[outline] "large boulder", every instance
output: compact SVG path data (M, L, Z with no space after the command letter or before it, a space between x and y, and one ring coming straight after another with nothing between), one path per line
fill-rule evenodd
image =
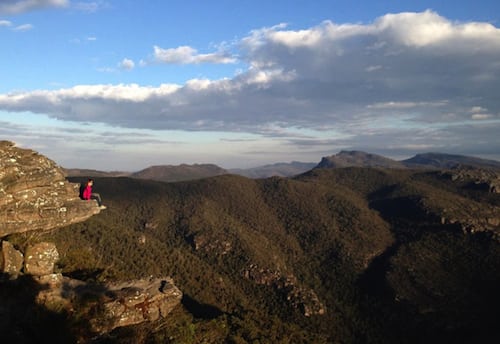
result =
M25 252L24 268L24 272L31 275L40 276L48 275L53 273L55 264L59 259L59 254L55 244L47 242L43 242L28 246Z
M148 321L153 321L157 320L161 317L166 317L176 306L180 304L182 297L182 292L177 288L169 276L164 278L154 278L138 280L105 285L107 290L105 294L107 299L100 304L101 316L95 317L91 323L94 331L101 333L105 333L110 331L114 328L133 325Z
M82 201L79 196L79 184L70 183L66 180L64 171L56 163L44 156L32 150L19 148L9 141L0 141L0 238L10 234L36 230L49 230L85 220L91 216L101 212L95 201Z
M174 284L170 277L150 278L124 282L103 284L93 284L65 277L59 274L52 274L37 278L40 284L51 287L42 290L36 297L37 303L55 311L64 309L70 313L76 312L80 315L90 319L91 330L95 333L101 334L110 332L115 328L139 324L144 322L155 321L168 315L174 308L180 304L183 294Z

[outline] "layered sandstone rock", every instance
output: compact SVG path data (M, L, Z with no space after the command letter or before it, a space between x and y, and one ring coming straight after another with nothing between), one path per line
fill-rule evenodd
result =
M94 332L105 333L117 327L126 326L154 320L166 315L181 302L182 294L169 278L155 278L112 284L96 284L70 278L54 271L59 255L56 244L47 242L29 244L18 250L9 242L1 239L11 234L32 231L36 232L49 230L83 221L101 211L95 201L82 201L79 196L79 185L66 181L64 171L52 161L32 150L17 148L12 142L0 141L0 269L1 276L13 279L22 274L38 283L34 297L37 304L56 312L63 310L68 314L88 318ZM23 303L17 304L14 297L2 310L7 314L14 312L22 312ZM145 243L145 238L138 238L141 243ZM27 279L18 279L20 284ZM19 295L19 299L23 300L23 295ZM0 322L5 320L0 315Z
M87 283L57 274L52 274L37 278L39 283L47 287L36 296L37 302L54 311L64 309L69 313L76 313L90 319L91 330L96 333L107 333L118 327L134 325L149 321L154 321L166 316L181 302L182 292L177 288L169 277L143 279L118 283L98 284ZM75 305L80 305L80 310Z
M162 278L153 278L105 285L106 292L100 295L106 295L107 299L100 304L101 316L94 319L91 323L94 331L101 333L106 333L117 327L127 326L141 323L147 321L155 321L161 317L165 317L181 302L182 294L169 277Z
M32 150L19 148L9 141L0 141L0 238L13 233L40 230L49 230L85 220L91 216L97 214L100 210L95 201L82 201L79 197L79 185L68 182L62 169L56 163Z

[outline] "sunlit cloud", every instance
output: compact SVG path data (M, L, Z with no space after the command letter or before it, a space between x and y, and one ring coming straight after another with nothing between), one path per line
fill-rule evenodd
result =
M130 70L134 69L135 65L134 61L130 59L126 58L124 58L118 65L120 69L129 70Z
M218 51L214 53L201 54L194 48L187 46L182 46L175 48L164 49L158 46L154 46L154 60L157 62L169 64L198 64L203 63L224 64L235 63L236 59L226 52L222 51Z
M14 31L21 32L23 32L28 31L33 29L34 28L33 25L29 24L24 24L22 25L17 26L11 29Z
M102 123L115 127L150 130L171 130L203 132L244 133L278 140L282 143L326 149L327 145L387 149L404 143L405 147L464 147L466 143L479 149L500 149L498 134L500 130L500 99L497 94L500 87L500 78L490 76L500 75L500 30L491 24L472 22L463 23L452 21L432 12L388 14L366 24L342 24L326 21L308 29L292 30L285 24L254 30L231 47L238 51L229 53L227 47L206 54L188 45L169 48L154 46L152 58L134 61L125 57L117 66L128 71L136 67L153 68L161 64L223 64L238 63L239 72L232 77L217 80L201 77L189 80L182 85L172 84L150 85L128 84L108 85L104 84L82 85L55 90L38 90L0 94L0 109L9 113L24 112L39 113L64 121Z

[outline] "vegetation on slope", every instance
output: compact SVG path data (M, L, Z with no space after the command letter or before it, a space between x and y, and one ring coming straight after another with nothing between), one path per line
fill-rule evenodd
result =
M325 343L340 342L405 343L440 340L466 342L475 339L500 338L492 323L499 316L500 297L496 291L500 285L500 245L488 231L477 234L464 233L458 224L442 223L442 211L463 211L449 206L455 201L468 204L470 209L499 207L499 197L480 190L472 190L463 183L455 183L438 172L386 169L346 168L342 169L317 169L292 179L276 177L260 180L228 175L187 182L165 183L125 178L95 178L95 189L100 193L109 209L85 222L35 238L22 235L12 238L21 247L26 240L54 240L61 254L60 270L66 275L94 281L132 279L152 275L170 275L185 294L182 307L162 322L115 330L104 342L213 343Z

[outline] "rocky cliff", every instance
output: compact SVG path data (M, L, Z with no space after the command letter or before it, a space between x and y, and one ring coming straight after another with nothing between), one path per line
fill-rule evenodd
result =
M64 172L56 163L32 150L19 148L9 141L0 141L0 237L4 237L10 234L31 231L49 230L70 224L83 221L101 211L95 201L82 201L79 197L79 185L66 181Z
M162 276L132 281L101 284L89 283L64 276L57 272L56 266L60 256L55 244L50 242L32 242L28 239L23 245L15 245L6 240L0 240L0 296L3 301L0 307L0 333L17 342L31 342L22 332L30 332L16 330L18 334L5 333L1 329L22 328L27 326L24 314L39 308L68 316L68 323L74 322L70 317L86 318L92 333L106 333L117 327L132 325L147 321L153 321L165 316L181 302L182 294L169 277ZM0 238L19 233L48 231L82 221L101 212L96 201L86 201L79 198L79 184L68 182L65 178L65 173L56 163L32 150L19 148L9 141L0 141ZM33 296L33 304L26 303L28 289Z

